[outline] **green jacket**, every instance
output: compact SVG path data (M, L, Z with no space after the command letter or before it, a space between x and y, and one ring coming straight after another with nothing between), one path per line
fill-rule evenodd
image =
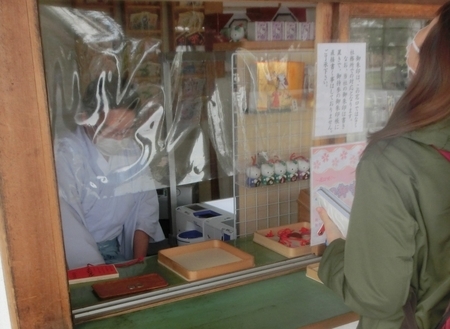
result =
M450 163L434 147L450 151L450 126L440 123L389 141L382 141L365 152L357 167L355 197L352 207L347 240L337 239L326 248L319 267L319 278L331 289L342 297L346 305L361 316L358 328L399 329L404 317L403 306L408 300L411 286L417 297L416 320L419 328L434 328L450 300Z

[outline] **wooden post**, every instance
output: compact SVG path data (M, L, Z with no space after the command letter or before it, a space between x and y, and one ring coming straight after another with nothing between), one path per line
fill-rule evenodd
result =
M52 147L39 28L36 0L2 0L0 7L0 104L1 113L0 134L0 247L12 325L13 328L26 328L59 329L72 328L58 201Z

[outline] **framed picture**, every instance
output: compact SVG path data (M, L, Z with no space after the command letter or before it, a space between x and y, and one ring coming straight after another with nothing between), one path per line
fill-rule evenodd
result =
M130 6L125 7L126 21L126 27L127 31L142 32L154 31L159 32L160 30L160 13L159 8L153 8L145 6L138 6L134 7Z
M257 78L256 93L256 109L258 112L273 111L286 111L297 110L301 103L303 91L304 62L296 61L264 61L256 63L256 74Z
M159 18L157 14L146 11L142 12L139 12L130 14L129 19L130 23L129 28L133 30L154 30L158 28L158 20Z

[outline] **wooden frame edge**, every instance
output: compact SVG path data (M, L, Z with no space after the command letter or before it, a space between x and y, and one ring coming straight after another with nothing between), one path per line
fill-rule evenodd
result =
M2 54L0 58L0 84L2 117L0 160L0 214L2 222L0 234L4 238L0 247L10 312L11 324L14 328L40 328L59 329L72 328L71 312L70 308L59 210L45 82L39 25L37 0L18 0L1 5L0 16L0 47Z
M349 17L374 18L372 17L381 18L407 18L411 19L426 18L432 18L440 6L439 4L433 4L425 3L427 4L411 3L342 3L341 6L347 6L349 11Z
M2 146L0 153L0 238L4 238L0 245L8 297L10 298L10 315L13 328L34 328L59 329L72 328L72 324L64 259L62 238L51 142L49 120L37 10L37 0L17 0L2 3L0 13L0 47L2 54L0 58L0 91L2 95L0 101L3 119L0 135ZM422 0L402 1L407 4L420 4ZM36 252L37 248L45 248L45 253ZM435 0L434 4L441 4L445 2ZM393 1L379 1L387 4ZM324 4L333 1L321 1ZM366 1L366 6L372 1ZM309 1L315 3L320 1Z
M353 312L349 312L326 320L309 325L299 328L302 329L318 329L333 328L354 322L359 320L359 315Z

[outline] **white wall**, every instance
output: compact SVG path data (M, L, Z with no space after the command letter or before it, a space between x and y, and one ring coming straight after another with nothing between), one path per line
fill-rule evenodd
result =
M10 317L7 300L6 293L4 278L2 264L1 257L0 260L0 328L5 329L11 329L11 324Z
M359 322L357 321L355 322L353 322L346 325L340 326L333 329L353 329L357 328L357 326Z

